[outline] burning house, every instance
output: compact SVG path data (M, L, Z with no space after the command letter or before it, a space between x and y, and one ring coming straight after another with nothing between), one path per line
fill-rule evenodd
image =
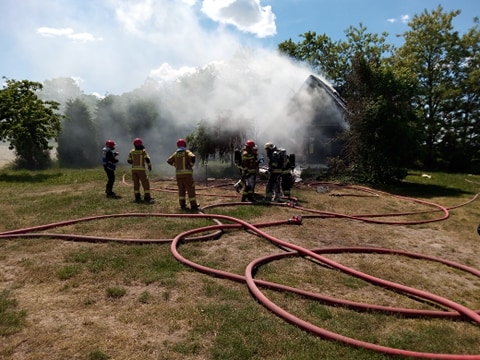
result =
M309 166L326 166L328 158L338 156L343 148L343 141L339 139L339 135L348 130L349 126L346 116L347 112L345 103L333 87L325 81L315 76L310 75L292 99L288 105L287 112L289 118L297 124L303 124L301 133L297 134L302 140L298 143L297 163L302 163Z

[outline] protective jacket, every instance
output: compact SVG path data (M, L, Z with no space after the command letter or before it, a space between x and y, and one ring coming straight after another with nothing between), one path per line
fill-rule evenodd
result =
M245 177L252 174L256 174L258 170L258 162L257 155L245 149L242 153L241 156L241 167L242 177Z
M282 173L283 165L281 155L281 151L276 148L272 149L274 150L268 151L267 150L268 165L268 169L271 174L280 174Z
M151 166L151 161L149 156L147 152L143 146L138 146L130 151L127 161L128 163L132 165L132 170L145 170L145 165L147 165L150 170Z
M176 171L176 175L189 174L193 174L193 166L195 162L195 157L194 153L187 149L183 148L179 148L167 159L167 163L175 167Z
M195 162L195 156L193 152L183 147L179 147L167 160L167 163L175 167L176 171L176 177L178 189L179 202L182 209L186 209L186 194L188 194L191 209L198 209L199 205L196 200L196 195L195 186L193 178L193 166Z
M112 170L112 171L116 170L116 164L118 161L115 156L114 152L109 148L105 146L102 150L103 154L102 161L103 165L106 170Z

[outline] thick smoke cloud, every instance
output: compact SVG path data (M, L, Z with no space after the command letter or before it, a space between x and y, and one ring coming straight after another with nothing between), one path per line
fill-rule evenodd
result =
M39 78L30 80L41 81L64 76L74 78L87 94L96 93L100 95L127 93L139 88L148 96L148 88L163 89L164 96L158 99L158 111L173 123L192 131L201 119L212 119L222 112L228 111L236 118L252 119L253 124L250 136L258 142L272 141L278 144L298 144L298 149L287 150L300 152L301 141L295 139L304 135L304 123L288 116L286 112L287 104L310 74L308 70L277 54L275 50L263 47L260 39L276 33L274 8L261 5L261 0L229 0L223 1L203 0L85 0L74 6L54 0L24 0L21 7L13 0L5 0L3 7L9 10L2 26L16 28L15 41L24 47L24 57ZM142 135L151 144L171 142L173 147L174 139L165 138L165 123ZM132 139L114 125L116 119L112 119L110 136L127 143L123 151L129 150ZM186 76L197 79L193 82L185 80ZM197 84L193 89L184 83Z

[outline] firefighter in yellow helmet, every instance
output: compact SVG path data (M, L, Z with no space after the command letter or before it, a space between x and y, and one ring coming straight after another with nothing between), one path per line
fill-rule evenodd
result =
M144 201L148 203L153 203L150 191L150 184L149 179L147 175L145 167L150 171L152 170L151 160L144 146L141 138L136 138L133 142L134 148L130 150L128 157L127 162L132 165L132 174L135 202L141 202L142 200L140 189L140 184L143 188L144 192Z
M175 167L176 171L176 178L178 189L179 202L182 209L186 209L186 196L188 193L188 199L192 210L196 210L200 207L196 200L196 194L193 176L193 166L195 162L195 154L191 151L187 149L187 142L183 139L178 139L176 151L167 159L167 163Z
M254 195L256 182L256 178L258 171L259 164L258 163L257 146L253 140L246 140L244 148L241 154L241 161L240 165L241 173L241 178L244 185L241 201L244 202L248 201L255 202Z

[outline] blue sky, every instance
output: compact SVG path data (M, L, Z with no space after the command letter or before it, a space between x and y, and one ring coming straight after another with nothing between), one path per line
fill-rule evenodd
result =
M400 45L402 40L394 36L408 30L408 21L425 10L431 11L441 5L445 11L462 10L454 22L455 27L461 34L474 25L473 18L480 15L480 1L474 0L437 1L427 0L176 0L1 0L0 5L0 43L2 50L0 61L0 76L18 80L25 79L41 82L62 76L73 77L85 93L118 94L139 88L148 76L161 81L169 81L186 72L192 72L211 63L230 61L240 49L250 48L267 58L266 53L273 52L279 43L288 39L299 41L298 35L310 31L327 35L334 40L343 40L345 30L351 25L356 27L361 23L372 33L389 32L389 43Z

